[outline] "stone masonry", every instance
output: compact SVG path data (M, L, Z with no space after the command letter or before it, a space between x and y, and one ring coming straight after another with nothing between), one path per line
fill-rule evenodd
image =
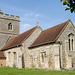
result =
M0 9L0 48L6 44L9 40L10 39L13 37L17 36L19 33L19 25L20 19L19 21L19 16L17 16L15 17L14 15L4 14ZM12 25L12 30L8 30L8 24L11 23Z
M1 47L4 46L4 49L2 50L3 51L6 58L6 60L1 59L0 61L2 61L4 63L4 66L9 66L9 67L13 67L14 66L18 68L38 68L38 69L46 69L47 70L47 69L50 69L50 70L60 70L60 69L74 69L75 68L75 46L74 45L75 44L75 28L74 25L72 24L71 20L69 20L64 23L63 23L52 28L57 28L56 31L57 33L53 33L53 35L51 34L52 33L52 29L49 30L48 33L46 29L46 33L45 33L45 31L42 30L40 27L40 26L37 25L36 28L33 31L32 33L30 33L31 31L29 32L29 31L27 31L28 33L25 33L24 35L29 33L29 35L25 37L23 40L21 40L24 37L22 33L20 36L17 36L19 34L19 23L20 21L19 21L19 16L14 17L14 15L11 15L10 16L8 14L5 14L4 16L3 12L0 10L0 49ZM43 39L43 37L45 34L49 33L48 35L46 35L48 37L48 39L50 39L53 38L54 35L56 35L57 37L54 40L51 40L51 42L48 40L48 41L45 41L47 38L45 37L44 40L43 40L44 42L41 43L41 40ZM15 45L14 41L13 41L13 39L11 39L11 38L15 37L14 39L16 41L15 38L19 38L21 40L21 42ZM36 42L38 38L39 38L41 34L44 35L40 39L42 39L40 40L40 43ZM8 29L8 26L10 24L12 25L12 30L10 30ZM60 33L58 35L58 36L56 34L58 33L57 31L58 31L57 29L59 28L59 29L61 29L61 31L59 30ZM33 47L30 46L35 42L36 42L35 45ZM51 35L51 37L48 37L48 35ZM53 32L55 32L55 29L54 30ZM41 33L44 32L44 34ZM10 46L10 43L11 43L11 46ZM66 25L64 26L64 24ZM49 33L50 31L51 33ZM17 36L17 37L14 36ZM17 41L18 42L19 40ZM61 27L63 27L61 28ZM12 40L12 42L11 41ZM64 26L64 27L63 26ZM11 39L11 40L10 40ZM10 40L10 41L9 40ZM9 41L9 42L8 41ZM7 42L8 42L8 43ZM7 44L6 44L7 43ZM36 44L37 43L37 44ZM6 44L6 45L5 44ZM13 45L14 44L14 45ZM12 57L11 57L12 56ZM6 62L5 62L6 61Z

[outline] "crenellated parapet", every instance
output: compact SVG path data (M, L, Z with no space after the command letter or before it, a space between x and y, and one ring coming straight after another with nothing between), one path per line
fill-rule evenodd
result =
M17 21L20 21L20 17L18 16L11 15L7 14L4 14L0 9L0 17L1 19L5 19Z

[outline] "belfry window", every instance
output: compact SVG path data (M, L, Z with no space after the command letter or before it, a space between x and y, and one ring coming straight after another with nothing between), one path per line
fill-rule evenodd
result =
M10 22L8 25L8 30L12 30L12 24Z
M74 35L72 33L68 35L69 41L69 51L73 51L74 47L73 48L74 42L74 38L73 40Z

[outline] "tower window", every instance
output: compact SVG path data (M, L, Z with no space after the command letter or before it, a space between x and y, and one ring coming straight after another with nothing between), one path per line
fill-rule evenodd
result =
M12 24L10 22L8 25L8 30L12 30Z

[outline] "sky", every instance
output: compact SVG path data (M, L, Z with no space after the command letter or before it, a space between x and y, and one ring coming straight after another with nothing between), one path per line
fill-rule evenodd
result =
M68 19L72 19L71 20L75 26L75 13L70 13L70 11L65 11L66 6L63 6L61 2L59 1L61 0L0 0L0 8L3 12L11 15L20 16L20 33L21 33L37 25L37 22L39 22L39 26L44 30L48 28L52 27L63 22L67 21Z

